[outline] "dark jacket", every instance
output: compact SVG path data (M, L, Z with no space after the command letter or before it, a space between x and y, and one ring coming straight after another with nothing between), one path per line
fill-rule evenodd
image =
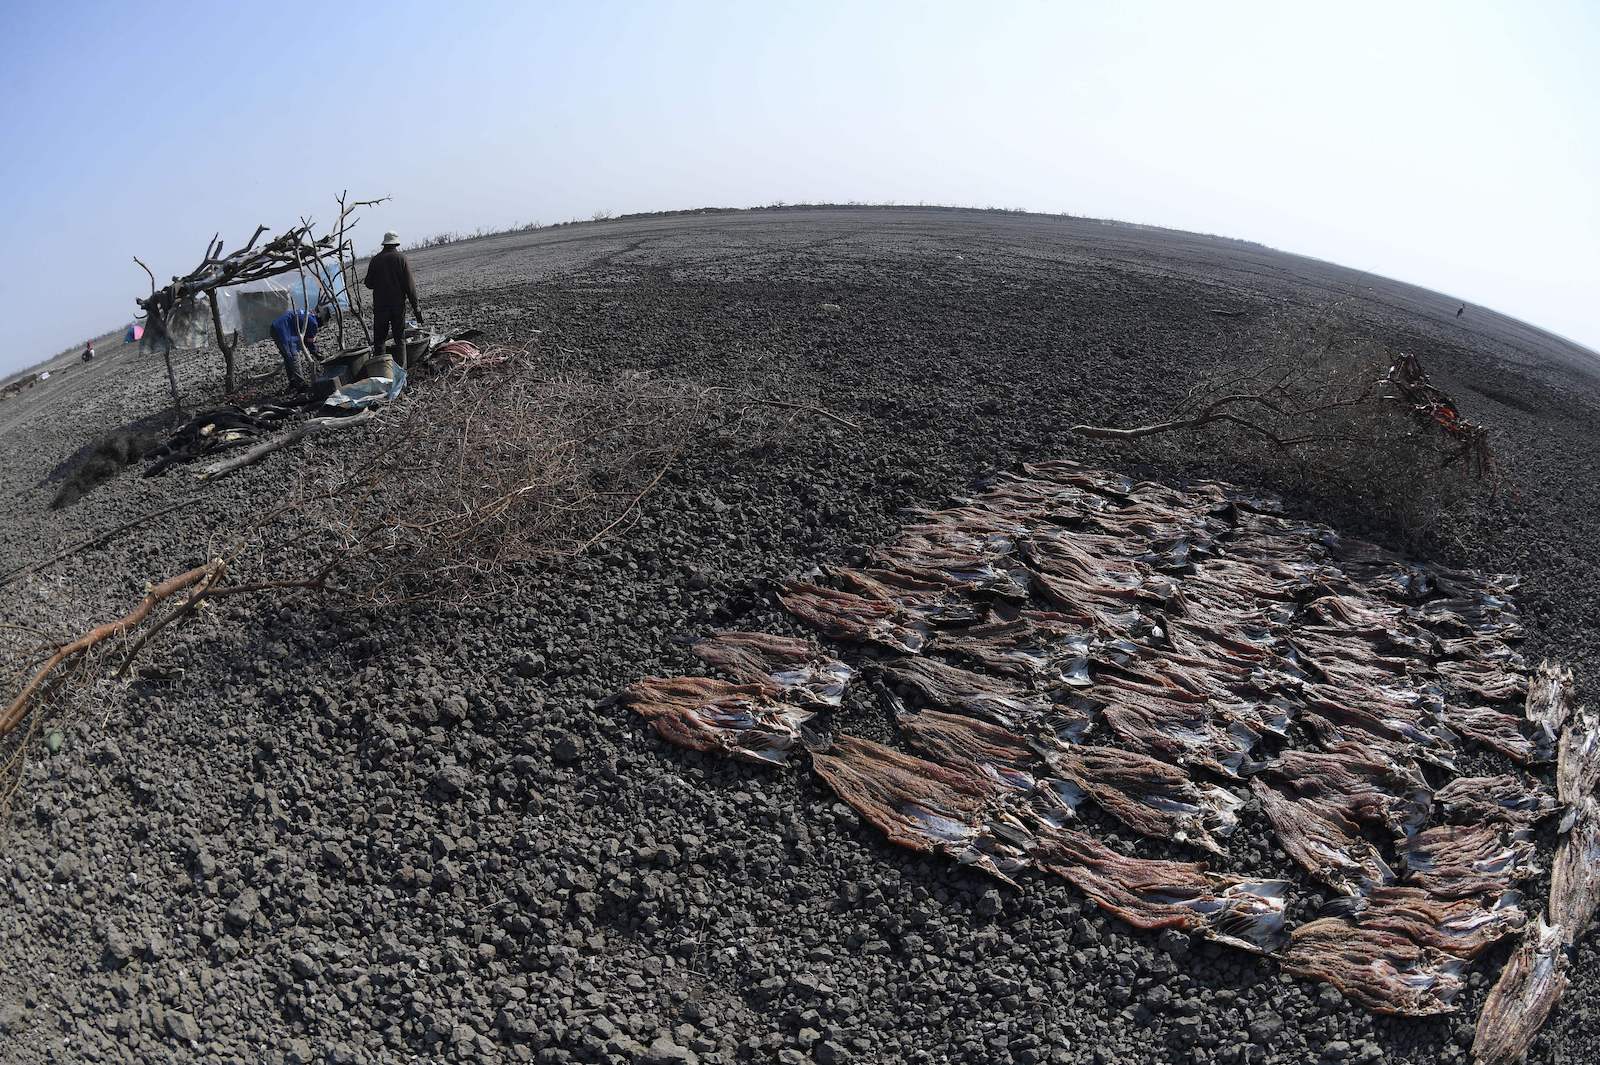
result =
M402 311L407 301L417 311L417 298L413 276L407 261L398 248L386 247L370 260L364 283L372 292L374 310Z

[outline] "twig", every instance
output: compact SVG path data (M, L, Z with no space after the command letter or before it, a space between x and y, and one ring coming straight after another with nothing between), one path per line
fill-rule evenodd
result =
M59 648L38 669L0 716L0 736L9 734L23 718L35 694L59 667L105 640L122 633L141 623L157 605L173 595L207 579L222 564L220 560L213 560L169 579L151 589L140 604L121 618L101 625Z
M90 539L77 544L45 559L34 562L13 572L0 581L0 587L5 587L31 573L83 551L97 547L117 536L149 521L192 505L203 497L195 495L168 506L144 514Z
M823 408L811 405L754 397L738 389L727 386L713 386L706 389L707 393L725 392L737 395L742 402L751 405L768 406L809 412L847 428L859 431L860 426Z

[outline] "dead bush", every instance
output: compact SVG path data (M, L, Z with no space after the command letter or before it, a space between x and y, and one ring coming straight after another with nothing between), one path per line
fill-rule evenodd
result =
M356 597L378 604L470 596L482 591L492 576L515 564L546 562L576 553L603 538L620 533L636 518L637 506L687 444L715 401L705 390L686 381L633 372L610 375L539 367L520 355L497 367L452 375L427 387L425 396L390 414L376 451L350 471L321 513L322 554L362 559L359 581L342 581Z
M1203 468L1234 478L1249 476L1329 512L1360 512L1392 527L1404 541L1417 542L1465 497L1497 492L1502 479L1491 454L1487 431L1462 419L1447 396L1429 384L1418 360L1352 328L1333 312L1318 327L1284 338L1277 355L1210 374L1196 382L1160 422L1132 428L1077 426L1074 430L1090 437L1139 443L1166 465Z

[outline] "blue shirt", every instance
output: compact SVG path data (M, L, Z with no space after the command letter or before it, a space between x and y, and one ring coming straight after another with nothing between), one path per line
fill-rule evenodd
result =
M314 338L320 325L317 316L313 313L296 309L281 315L271 323L270 330L274 338L289 352L296 353L299 349L299 334L302 329L309 349L315 352Z

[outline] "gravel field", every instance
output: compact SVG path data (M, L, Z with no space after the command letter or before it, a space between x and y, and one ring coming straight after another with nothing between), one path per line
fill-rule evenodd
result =
M861 430L776 407L715 418L642 505L636 525L569 564L519 571L492 595L454 609L355 611L327 598L232 599L164 638L149 656L178 679L99 688L55 755L39 751L0 835L0 1061L499 1062L1429 1063L1466 1061L1478 1006L1507 949L1490 954L1458 1016L1422 1021L1377 1017L1266 962L1180 935L1134 932L1060 883L1036 879L1019 895L975 873L891 847L804 772L759 769L668 747L605 698L643 675L699 672L680 639L726 626L798 633L771 598L778 581L885 541L911 505L942 505L982 474L1035 457L1066 457L1166 479L1206 474L1271 489L1246 461L1207 447L1119 449L1071 437L1070 424L1149 421L1209 370L1274 354L1337 312L1353 328L1420 357L1469 417L1492 425L1511 485L1418 532L1355 500L1289 498L1297 512L1445 563L1521 573L1529 656L1557 655L1576 669L1581 700L1600 692L1596 568L1600 563L1600 356L1493 312L1411 286L1236 241L1066 218L925 209L786 210L619 220L496 237L411 254L428 314L437 324L477 326L560 366L654 372L834 410ZM146 481L130 470L65 510L48 510L61 464L97 435L159 410L167 386L159 358L107 340L92 365L60 358L52 378L0 404L0 575L197 490L186 470ZM379 437L383 420L239 472L168 518L0 588L0 620L71 634L130 608L147 583L190 567L291 484L298 468ZM1529 1060L1578 1064L1600 1060L1600 936L1591 933L1573 964L1571 987ZM1255 816L1215 867L1293 874ZM191 355L179 367L191 401L215 398L220 358ZM868 693L857 692L843 716L850 731L883 739L892 726ZM242 356L247 374L278 365L270 344Z

